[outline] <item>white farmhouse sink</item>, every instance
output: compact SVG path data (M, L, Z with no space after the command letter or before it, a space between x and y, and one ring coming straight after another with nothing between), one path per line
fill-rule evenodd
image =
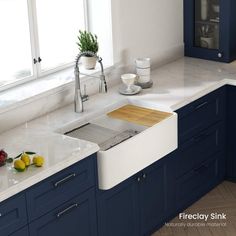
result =
M97 143L100 147L100 151L97 152L97 157L99 184L99 188L103 190L110 189L141 170L165 156L177 148L177 114L171 111L171 116L150 127L139 125L122 120L112 118L106 115L107 113L101 115L97 119L91 120L87 124L80 127L70 127L71 131L64 133L67 135L76 138L83 139ZM128 138L121 142L119 135ZM110 110L111 111L116 109L113 104ZM119 102L116 107L122 106ZM131 105L133 102L129 102ZM119 143L115 145L114 143Z

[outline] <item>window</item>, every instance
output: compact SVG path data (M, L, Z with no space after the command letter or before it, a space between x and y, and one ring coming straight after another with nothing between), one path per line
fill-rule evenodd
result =
M0 90L13 85L37 78L60 69L65 68L72 64L78 51L76 43L79 29L87 29L87 0L0 0L0 27L1 31L0 44Z

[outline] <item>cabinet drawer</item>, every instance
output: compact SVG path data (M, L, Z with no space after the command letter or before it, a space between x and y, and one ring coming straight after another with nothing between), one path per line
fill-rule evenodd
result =
M2 236L6 236L12 233L27 224L27 220L26 205L25 196L22 194L15 196L14 197L2 202L0 205L0 235Z
M196 135L191 138L179 147L177 156L175 160L176 164L175 163L176 169L176 177L178 178L202 163L211 157L215 153L223 149L224 145L224 127L222 122L218 124L213 126L208 129L202 131Z
M217 122L224 119L225 109L225 86L215 91L210 94L205 96L190 104L185 107L180 109L177 111L178 115L179 144L180 144L186 140L193 135L197 134L201 130Z
M95 192L93 188L67 202L54 210L33 222L29 226L30 232L30 236L67 236L76 236L80 235L85 236L97 236L96 215Z
M91 156L58 173L36 185L29 189L26 194L27 198L27 202L29 221L30 221L48 212L62 204L78 194L83 192L88 189L95 184L95 169L94 165L95 161L95 156Z
M209 160L191 171L184 176L177 180L176 187L176 199L177 209L181 209L186 207L208 191L219 182L218 173L218 164L219 158L215 158L210 160Z

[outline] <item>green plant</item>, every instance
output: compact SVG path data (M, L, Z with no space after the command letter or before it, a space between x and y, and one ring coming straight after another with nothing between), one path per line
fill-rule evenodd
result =
M88 51L90 51L96 54L98 51L99 47L97 39L97 35L93 35L91 32L83 31L82 32L80 29L78 38L79 42L77 42L77 44L81 53ZM88 54L87 56L89 56Z

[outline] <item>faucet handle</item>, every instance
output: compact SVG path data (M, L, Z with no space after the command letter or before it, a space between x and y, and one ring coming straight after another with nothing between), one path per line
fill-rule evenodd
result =
M90 99L89 98L89 97L86 93L86 84L84 84L84 94L82 96L82 101L84 102Z

